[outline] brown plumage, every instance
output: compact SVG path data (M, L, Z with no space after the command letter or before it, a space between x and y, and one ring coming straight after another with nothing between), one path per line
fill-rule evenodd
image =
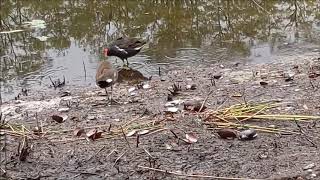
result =
M113 100L112 99L113 86L116 82L118 78L118 74L117 70L113 68L112 64L108 61L102 61L99 66L96 73L96 83L100 88L104 88L106 92L108 99L112 103ZM109 98L107 90L107 87L111 87L111 98Z

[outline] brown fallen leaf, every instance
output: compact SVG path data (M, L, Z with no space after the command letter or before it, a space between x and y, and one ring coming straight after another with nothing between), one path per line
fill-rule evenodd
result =
M217 131L217 134L223 139L232 139L237 138L237 132L235 130L226 128L225 129L221 129Z
M74 136L80 136L84 133L85 133L84 129L80 128L76 128L73 133L74 133Z
M86 134L86 136L90 139L94 140L102 137L102 133L103 131L95 129L93 129L89 130Z
M150 130L142 130L137 133L138 135L142 135L146 134L150 132Z
M128 137L130 137L136 134L137 130L133 130L129 132L125 135Z
M185 135L187 140L191 143L194 143L198 141L198 139L196 135L194 134L196 133L191 133L193 132L189 133L188 133Z
M63 121L63 117L56 115L52 115L52 119L57 122L60 123L64 122Z

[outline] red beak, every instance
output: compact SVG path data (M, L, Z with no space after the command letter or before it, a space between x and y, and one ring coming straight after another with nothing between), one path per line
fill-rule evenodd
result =
M107 57L108 55L108 49L106 47L104 50L104 56Z

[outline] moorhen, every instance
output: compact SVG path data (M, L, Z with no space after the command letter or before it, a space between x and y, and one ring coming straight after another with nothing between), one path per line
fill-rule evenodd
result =
M147 42L143 40L138 38L122 37L120 37L113 42L108 45L104 50L104 54L106 57L109 56L115 56L120 58L123 62L123 64L125 59L127 62L126 66L130 65L129 64L127 58L131 57L139 53L142 48L146 43Z
M112 99L113 86L116 82L118 78L118 72L117 70L113 68L112 64L108 61L102 61L99 66L96 73L96 83L100 88L104 88L107 96L110 101L110 104L112 104L112 102L117 102ZM111 87L111 98L109 98L107 90L107 87Z

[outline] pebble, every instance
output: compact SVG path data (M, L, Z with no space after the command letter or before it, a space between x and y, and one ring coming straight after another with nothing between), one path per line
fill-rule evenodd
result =
M97 118L94 116L88 116L88 120L95 120Z
M308 165L304 167L303 166L303 170L313 169L315 167L315 163L312 163Z

